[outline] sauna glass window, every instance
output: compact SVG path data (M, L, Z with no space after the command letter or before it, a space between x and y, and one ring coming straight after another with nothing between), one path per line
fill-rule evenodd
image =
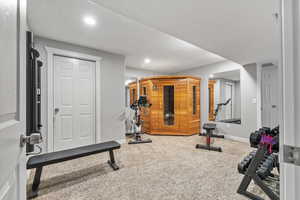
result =
M193 97L192 95L193 100L192 98L193 104L193 113L195 116L196 112L196 86L193 86Z
M174 86L164 86L164 96L163 94L164 100L164 121L165 125L174 125Z

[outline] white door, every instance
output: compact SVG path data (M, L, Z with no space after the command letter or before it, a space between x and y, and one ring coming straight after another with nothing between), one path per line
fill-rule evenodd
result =
M95 62L59 56L54 56L54 131L54 151L56 151L95 143L96 134L95 133Z
M25 148L21 148L20 143L20 135L25 133L25 93L26 89L25 80L25 72L24 70L26 66L25 47L24 11L24 2L26 6L26 1L8 0L0 0L0 68L0 151L0 200L5 200L26 199L26 194L25 190L26 184L26 163ZM19 46L18 43L18 26L17 11L20 12L20 25L19 27L20 33ZM19 3L19 11L17 9Z
M262 67L262 84L261 82L262 88L262 95L261 93L262 99L262 126L274 128L274 127L278 126L279 121L278 120L278 74L277 67L273 65L272 66Z

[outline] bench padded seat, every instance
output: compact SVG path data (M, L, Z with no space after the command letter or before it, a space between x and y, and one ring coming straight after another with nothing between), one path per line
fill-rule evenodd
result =
M113 150L120 149L121 145L115 141L107 142L85 146L75 148L56 152L47 153L31 157L27 162L27 169L31 169L36 168L33 182L32 186L32 190L28 197L31 198L37 197L43 169L43 167L49 165L62 162L87 156L94 154L105 152L109 152L110 161L108 159L108 163L114 170L118 170L119 168L115 161Z
M80 147L75 148L61 151L43 154L31 157L28 161L27 164L27 169L29 169L36 168L61 162L74 159L91 155L107 151L118 149L120 149L121 145L118 142L114 141L110 141L108 142L107 142Z

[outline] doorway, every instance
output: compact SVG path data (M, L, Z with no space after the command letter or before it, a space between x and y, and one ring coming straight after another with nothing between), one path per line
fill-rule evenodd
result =
M53 106L54 114L54 122L53 126L54 134L54 151L57 151L95 143L96 134L95 133L95 62L55 55L54 58L54 102Z
M101 78L100 73L101 67L100 65L101 57L94 56L66 50L49 47L46 46L47 56L47 108L47 144L47 150L44 152L52 152L101 142L101 103L100 99L101 93Z
M269 127L273 128L277 126L278 126L279 122L278 115L278 91L279 93L278 86L278 71L277 66L276 66L272 64L267 64L269 65L262 65L261 78L261 95L262 109L261 107L262 113L261 111L262 117L262 126L265 127Z

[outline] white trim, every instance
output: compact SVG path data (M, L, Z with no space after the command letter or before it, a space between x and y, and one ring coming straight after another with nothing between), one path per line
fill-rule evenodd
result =
M295 166L283 162L283 145L287 145L296 146L297 142L296 134L298 134L297 128L299 119L297 114L297 105L299 105L295 98L298 92L296 82L298 76L296 68L298 68L299 60L299 51L297 51L299 44L299 16L300 6L298 1L290 0L281 0L281 14L282 18L281 27L281 62L279 68L282 76L280 78L280 91L282 95L280 99L281 103L280 126L280 166L281 170L280 177L280 199L287 200L299 200L299 181L297 181L297 174L299 177L299 169Z
M263 108L262 101L262 86L263 88L262 81L262 77L263 69L265 69L268 67L272 67L276 69L277 78L279 78L279 68L277 63L271 62L266 62L257 65L257 103L257 123L258 127L256 128L260 128L263 126L262 123L263 118L262 117L263 111L262 113ZM279 109L280 100L279 98L278 100L277 105ZM281 94L279 91L277 95L278 99L280 96ZM267 64L270 63L270 65L266 66L262 66L265 64ZM278 118L280 113L280 112L278 108ZM278 119L278 123L280 120L281 119ZM279 84L281 84L280 82L278 85L279 88Z
M240 137L229 135L225 135L225 137L224 135L225 139L234 140L232 141L237 141L249 144L249 139L247 138Z
M262 64L257 64L257 128L261 128L262 126L262 93L261 95L262 87L261 89L262 85Z
M96 63L96 78L95 82L96 86L96 100L95 104L96 108L96 118L95 122L96 128L95 130L96 134L96 143L101 142L101 97L100 99L101 93L101 88L100 71L100 67L101 67L100 63L102 59L101 57L93 56L76 52L65 50L49 47L45 47L47 54L47 64L48 62L47 71L47 77L48 81L47 86L47 109L48 113L47 120L48 124L47 129L47 137L46 142L47 148L47 152L54 152L53 141L53 117L54 119L53 110L54 97L53 90L53 80L54 76L53 71L53 59L55 55L71 57L81 59L95 61Z

